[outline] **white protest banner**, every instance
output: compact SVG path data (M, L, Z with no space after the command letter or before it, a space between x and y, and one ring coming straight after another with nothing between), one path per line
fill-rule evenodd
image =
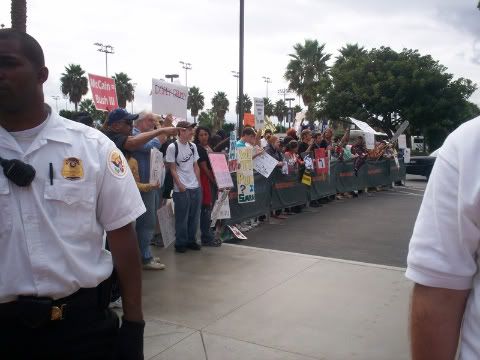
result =
M187 119L187 111L188 89L187 87L152 78L152 111L157 114L171 114L182 119Z
M208 155L214 176L217 183L218 189L233 188L233 183L228 166L226 159L225 154L221 153L209 153Z
M375 131L372 127L365 122L350 117L349 119L361 130L365 133L368 133L379 134L379 133Z
M409 123L408 121L404 121L397 130L396 132L390 140L392 143L396 141L402 133L406 130L409 125Z
M150 156L150 174L149 183L152 185L160 184L160 188L162 186L165 178L165 167L163 159L163 154L156 148L152 148Z
M403 134L399 136L398 141L398 145L399 149L406 149L407 147L406 140L406 136L407 135Z
M253 159L254 168L255 170L266 178L268 178L272 172L278 164L278 161L274 158L265 152Z
M166 204L157 210L157 216L160 229L162 237L164 247L166 248L170 245L175 242L175 217L173 211L172 201L168 200Z
M404 150L404 162L405 164L410 163L411 155L411 149L407 148L406 148Z
M374 149L375 147L375 134L370 132L364 132L364 136L367 149Z
M238 156L239 167L237 171L237 181L238 203L254 202L255 199L254 177L253 173L252 148L237 148Z
M211 227L213 227L218 219L229 219L231 216L229 202L229 190L222 190L218 192L217 199L213 207L211 215Z
M263 98L254 98L254 107L255 123L255 127L257 131L261 129L263 129L264 125L265 118L264 109L264 102Z

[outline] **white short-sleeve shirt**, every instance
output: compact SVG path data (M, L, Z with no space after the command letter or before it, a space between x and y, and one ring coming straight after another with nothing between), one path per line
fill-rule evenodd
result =
M0 170L0 303L12 301L19 295L47 296L56 299L70 295L80 288L94 287L109 277L113 269L111 253L104 249L103 233L126 225L146 211L125 158L109 139L99 131L63 118L51 112L44 126L25 151L7 131L0 127L0 157L7 159L19 159L33 166L37 173L30 187L19 187L13 183ZM50 180L50 162L53 170L53 185Z
M480 117L462 125L449 136L440 150L431 174L409 246L407 277L417 283L427 286L461 290L472 289L464 315L461 344L461 359L480 359L480 278L478 273L480 236Z
M173 143L168 146L166 153L166 162L171 163L175 163L180 182L184 185L186 189L195 189L199 187L198 181L194 171L194 164L198 161L199 157L196 145L193 143L182 144L178 139L176 142L178 146L178 155L175 159L175 144ZM178 188L176 183L174 183L174 191L178 193Z

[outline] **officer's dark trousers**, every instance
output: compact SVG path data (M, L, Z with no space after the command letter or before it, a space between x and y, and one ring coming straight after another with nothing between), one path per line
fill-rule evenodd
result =
M30 359L60 359L65 360L90 359L114 359L115 343L119 329L119 318L112 310L107 309L93 314L85 314L84 318L80 317L70 320L49 321L46 325L33 329L27 327L18 322L6 321L0 321L0 359Z

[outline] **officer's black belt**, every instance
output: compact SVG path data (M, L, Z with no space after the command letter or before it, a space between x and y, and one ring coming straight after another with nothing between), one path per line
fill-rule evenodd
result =
M98 286L95 288L82 288L73 294L61 299L54 300L47 297L19 296L16 301L0 304L0 321L7 321L22 322L25 326L33 328L40 327L50 322L76 320L88 318L89 314L95 314L104 307L100 298Z

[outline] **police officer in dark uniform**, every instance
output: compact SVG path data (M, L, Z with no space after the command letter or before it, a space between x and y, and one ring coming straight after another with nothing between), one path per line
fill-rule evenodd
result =
M144 325L141 302L141 266L135 231L132 222L145 211L142 201L124 156L106 136L94 129L61 117L44 104L43 83L49 78L42 49L35 39L28 35L11 29L1 29L0 34L0 166L0 228L0 359L143 359L143 333ZM123 316L121 324L116 314L107 308L110 298L109 280L114 264L118 274L123 300ZM110 252L105 250L104 230L108 237Z

